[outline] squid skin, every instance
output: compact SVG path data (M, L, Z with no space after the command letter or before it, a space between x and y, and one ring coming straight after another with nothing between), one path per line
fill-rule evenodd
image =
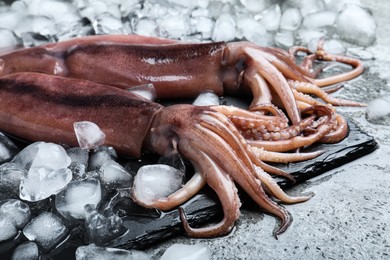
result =
M95 122L106 135L106 145L112 146L125 156L140 157L143 144L155 114L163 108L161 105L149 101L127 91L109 86L82 80L58 77L36 73L17 73L0 78L0 130L31 141L43 140L77 147L77 141L73 128L73 123L79 121L88 121Z
M134 36L96 36L76 39L58 43L45 45L19 50L0 56L0 60L4 67L0 71L0 76L20 72L37 72L52 75L88 80L125 89L144 84L153 83L156 91L156 98L185 98L194 97L206 91L210 91L222 96L225 88L236 89L237 79L240 71L234 66L223 66L223 54L226 44L222 42L218 43L195 44L191 43L181 43L161 38Z

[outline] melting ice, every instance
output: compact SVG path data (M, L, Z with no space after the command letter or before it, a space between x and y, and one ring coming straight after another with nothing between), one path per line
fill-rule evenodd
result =
M80 147L84 149L89 149L87 150L95 149L100 146L104 144L105 139L105 135L95 123L87 121L83 121L81 122L75 122L74 125L74 130Z
M157 164L155 165L149 165L141 167L138 171L135 177L134 182L134 194L138 200L143 202L147 204L158 198L163 198L169 195L177 190L181 187L183 180L184 173L170 166L161 164Z

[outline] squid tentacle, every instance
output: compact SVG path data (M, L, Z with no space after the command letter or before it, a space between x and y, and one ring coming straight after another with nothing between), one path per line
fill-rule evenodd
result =
M251 147L251 148L256 155L260 160L265 161L279 163L287 163L304 161L312 159L317 157L325 152L324 150L314 151L316 152L298 153L283 153L268 151L258 147Z
M314 133L308 136L297 136L288 140L271 141L253 140L246 140L251 146L263 148L268 151L283 152L295 149L306 146L318 141L328 133L332 129L335 118L333 111L326 106L313 106L307 108L302 111L303 113L311 111L316 111L324 114L328 117L325 123L320 125L315 131Z
M160 198L148 203L141 201L133 194L133 199L140 205L147 208L155 208L164 211L170 210L181 205L195 195L205 186L206 182L204 175L204 173L196 172L186 184L178 190L171 194L165 198Z
M323 91L317 86L311 83L295 81L290 80L288 81L290 85L290 86L300 92L306 93L307 94L311 94L315 95L320 98L324 101L333 105L342 106L347 106L364 107L368 105L362 103L348 100L340 99L332 97L325 92Z

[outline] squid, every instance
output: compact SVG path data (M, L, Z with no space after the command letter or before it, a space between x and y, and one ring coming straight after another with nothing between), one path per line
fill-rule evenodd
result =
M163 156L178 153L192 163L197 173L179 190L165 198L146 204L134 195L134 200L143 206L166 210L178 207L184 230L192 237L213 237L223 235L231 231L240 214L240 201L236 186L240 186L265 211L277 217L280 222L273 231L275 237L284 232L292 221L291 215L280 203L299 203L310 199L312 195L290 196L279 187L270 174L279 175L294 181L292 176L266 162L291 162L312 159L323 152L295 153L290 152L317 142L337 142L347 136L348 128L346 120L336 113L333 105L363 106L357 102L331 98L320 88L327 85L343 82L363 73L363 63L354 59L325 53L320 44L316 53L311 53L302 47L287 52L276 48L261 47L248 42L220 43L185 43L168 39L131 35L102 35L81 38L24 49L16 50L0 55L0 130L31 141L49 141L77 147L77 140L73 130L73 122L90 121L96 123L106 135L105 145L114 147L121 155L140 158L143 151L151 151ZM207 183L216 193L221 201L224 217L219 223L208 227L196 228L191 227L180 205L200 190ZM206 91L221 95L252 95L252 100L247 109L221 105L199 106L180 104L164 107L153 99L194 97ZM312 65L315 60L336 61L352 65L352 71L322 79L317 79ZM301 65L296 65L295 56L299 50L308 53ZM152 100L138 95L135 90L150 90ZM319 101L306 94L314 94L324 100ZM144 88L145 84L151 83L154 88Z

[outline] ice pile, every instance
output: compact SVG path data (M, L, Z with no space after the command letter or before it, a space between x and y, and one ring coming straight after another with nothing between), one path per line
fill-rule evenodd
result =
M148 204L152 202L157 199L165 198L166 197L180 188L183 182L184 173L174 167L162 164L156 164L154 165L147 165L140 168L135 176L133 189L134 195L138 201Z
M330 39L341 40L360 46L370 46L375 40L376 24L371 12L360 5L358 0L354 1L346 0L306 0L302 1L290 0L277 1L267 0L201 0L193 1L157 0L105 1L100 0L96 1L75 0L71 1L47 0L18 0L9 5L3 5L0 9L0 47L13 46L18 43L29 46L92 34L112 34L116 33L129 34L133 33L137 34L199 41L219 41L248 40L261 45L275 45L286 48L293 44L302 44L306 45L322 36L326 36Z

